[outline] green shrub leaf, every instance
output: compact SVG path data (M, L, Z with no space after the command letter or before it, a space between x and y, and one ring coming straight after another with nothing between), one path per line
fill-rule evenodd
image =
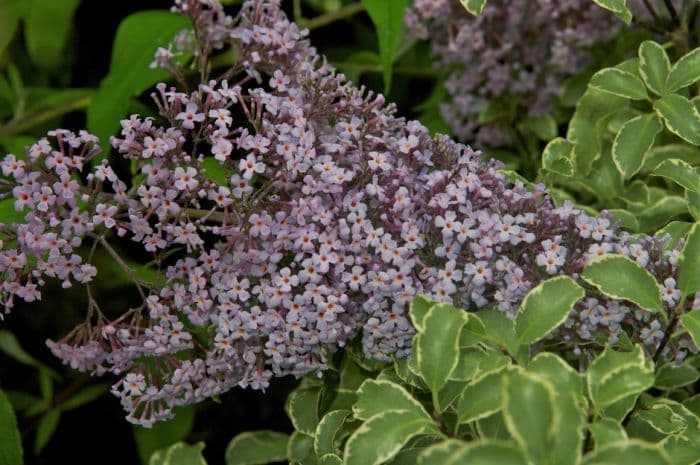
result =
M620 441L607 444L601 448L595 450L584 457L583 465L623 464L646 465L671 465L668 455L658 446L643 441L631 439L633 440Z
M65 63L65 49L69 34L73 28L73 15L81 0L27 0L28 6L24 21L25 38L28 53L34 65L44 70L53 70Z
M632 17L632 13L626 5L626 0L593 0L596 4L612 12L628 25L631 23Z
M651 174L655 176L661 176L669 179L684 188L696 192L700 191L700 173L691 165L682 160L674 159L670 160L665 160L658 165Z
M574 304L586 295L584 289L567 276L559 276L543 282L531 290L523 300L515 319L515 329L520 345L526 345L531 344L543 338L566 320Z
M700 145L700 114L697 109L691 101L684 97L676 94L670 94L661 98L654 103L654 108L657 114L663 119L668 130L682 139L694 145Z
M272 462L283 461L287 459L287 447L289 436L282 433L271 431L248 431L237 435L231 440L226 449L225 456L226 465L263 465Z
M627 435L625 430L619 422L609 418L603 418L587 426L590 431L594 440L596 451L606 445L614 442L627 440Z
M689 333L696 347L700 346L700 309L694 310L685 314L680 317L681 322L683 326Z
M606 68L596 73L589 82L589 86L602 91L633 100L644 100L649 98L644 83L638 78L632 74L616 68Z
M501 410L503 403L503 378L505 374L509 372L510 368L503 367L497 370L484 373L468 384L464 390L457 406L458 423L466 423L486 417Z
M594 260L585 267L581 275L584 280L597 288L606 295L613 298L627 300L636 304L640 307L652 312L660 312L664 310L660 288L655 278L645 269L625 256L610 254Z
M438 302L433 301L422 295L416 295L409 304L409 315L414 327L419 331L423 331L423 321L429 309Z
M564 176L573 176L574 172L573 159L573 154L574 144L563 138L559 137L550 141L545 148L542 157L542 165L543 169L560 174Z
M594 361L589 367L586 374L587 378L588 391L591 399L598 409L611 405L618 401L643 392L652 386L654 382L654 376L653 369L647 361L641 348L637 345L632 352L617 352L608 346Z
M431 421L421 417L417 417L414 412L401 410L388 410L371 418L360 426L350 437L346 443L344 460L346 465L377 465L385 462L395 456L406 443L416 436L431 432L435 434L439 432L436 426Z
M34 445L34 453L39 454L43 450L50 440L56 429L60 420L61 411L57 409L49 410L46 414L45 413L39 422L37 429Z
M314 450L319 458L327 454L331 454L336 453L335 442L336 435L343 425L351 412L348 410L336 410L328 413L322 418L317 427L314 439Z
M665 390L671 390L691 384L700 379L700 371L688 363L676 364L671 363L663 366L657 370L654 387Z
M696 222L691 228L686 237L686 241L681 252L679 260L680 271L679 276L679 283L678 287L685 296L689 296L695 292L700 291L700 222ZM695 341L700 342L700 338Z
M626 122L615 137L612 148L612 155L615 165L622 175L624 179L628 179L638 172L642 166L645 156L653 145L657 135L662 131L663 126L658 118L655 114L645 114L632 118Z
M162 449L153 454L148 465L208 465L202 454L205 445L202 441L192 445L182 442L174 444L166 449Z
M401 386L390 381L367 379L360 387L358 391L358 399L353 408L354 417L365 420L388 410L403 410L408 412L412 412L417 416L427 419L431 418L420 403L416 400Z
M320 387L312 387L310 388L300 388L295 390L288 396L285 408L287 414L296 430L313 437L319 421L318 411L321 392Z
M700 80L700 48L696 48L678 60L671 69L665 84L667 91L672 92L681 88L686 87Z
M531 463L552 463L551 459L556 436L560 427L561 418L555 404L555 391L551 383L539 376L524 372L512 372L505 377L504 388L505 396L503 414L508 430L518 443L525 451Z
M663 95L666 91L665 83L671 67L669 58L664 48L654 41L643 41L638 50L639 62L639 72L647 87L658 95Z
M139 426L133 426L133 434L142 463L146 463L155 451L166 448L173 443L184 440L191 431L194 424L195 410L195 406L191 405L189 406L176 408L174 418L168 420L155 423L151 428L147 428Z
M444 385L457 364L459 356L459 343L460 333L468 318L468 313L449 304L437 304L430 308L423 321L425 329L415 337L414 352L421 375L433 393L437 393Z
M522 449L511 442L487 439L483 439L466 443L450 455L447 461L443 462L448 465L458 465L462 464L477 465L527 465L528 462ZM437 464L438 462L430 462Z

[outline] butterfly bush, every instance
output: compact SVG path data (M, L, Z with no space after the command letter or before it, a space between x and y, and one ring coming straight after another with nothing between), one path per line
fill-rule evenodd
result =
M29 302L41 298L41 286L51 277L68 286L85 283L90 303L86 321L50 347L54 354L76 370L120 376L111 391L121 399L130 421L147 426L172 415L172 407L197 402L237 386L264 389L273 377L326 371L333 351L357 343L367 357L385 361L408 355L414 331L407 316L408 302L418 293L471 310L495 306L512 318L527 291L553 275L577 277L587 262L604 254L624 254L645 267L662 283L667 308L678 306L677 273L678 247L666 251L664 238L629 235L618 230L616 220L608 215L593 218L567 204L556 208L542 185L529 188L500 174L498 162L485 162L478 153L443 136L431 137L422 124L400 118L382 96L352 85L315 52L301 30L286 18L277 1L248 1L230 18L214 0L176 0L174 10L191 18L195 28L178 36L172 46L159 50L154 64L171 70L182 89L160 84L152 95L161 117L123 119L119 136L111 139L112 146L139 173L133 181L123 180L107 161L96 162L99 142L86 132L54 131L29 148L26 159L9 155L3 159L0 190L23 215L25 220L0 224L5 243L0 254L1 300L8 313L19 299ZM625 332L652 353L668 329L663 321L629 303L609 299L591 290L552 337L567 341L574 351L586 351L594 340L616 341ZM92 297L89 284L98 272L91 260L97 247L106 248L133 278L144 303L109 319ZM111 244L128 240L166 264L166 283L142 283ZM209 77L208 57L223 46L236 48L237 63L216 78ZM681 358L694 348L685 336L673 339L663 354L668 358ZM188 56L201 72L202 82L188 91L183 57ZM212 169L227 171L225 182L213 182ZM699 297L684 307L700 307Z
M432 51L437 58L437 66L448 70L445 85L449 100L441 106L442 117L460 140L477 142L479 146L494 147L513 144L512 128L498 123L480 124L478 115L491 103L498 100L503 107L513 104L520 117L542 115L550 111L564 80L578 73L590 60L587 51L595 44L615 37L619 30L620 21L590 0L489 0L478 18L468 14L458 0L414 0L406 15L407 30L416 37L429 40Z

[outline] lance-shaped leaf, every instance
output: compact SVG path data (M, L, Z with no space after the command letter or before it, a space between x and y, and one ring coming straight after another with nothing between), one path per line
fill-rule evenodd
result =
M0 463L4 465L23 465L23 453L21 439L13 409L7 397L3 391L0 391L0 439Z
M201 442L191 445L183 442L179 442L167 448L155 452L150 458L149 465L208 465L202 454L205 444Z
M465 311L448 304L437 304L430 308L423 321L424 329L415 338L414 351L418 368L422 377L433 393L437 393L444 385L457 364L459 356L459 340L461 331L469 316Z
M634 100L643 100L648 99L646 87L642 81L633 74L621 70L616 68L606 68L593 75L589 83L589 86L608 93Z
M679 276L679 288L684 296L689 296L695 292L700 291L700 222L696 222L691 228L686 237L686 241L681 252L679 260L680 273Z
M379 48L380 61L382 66L385 93L388 93L391 86L392 74L392 67L401 39L403 24L404 12L409 0L362 0L362 3L375 26Z
M662 131L663 126L658 118L654 113L640 115L629 120L625 123L615 137L612 148L612 155L615 165L622 175L624 179L628 179L638 172L642 166L645 156L653 145L657 135Z
M406 443L416 436L430 433L439 435L439 430L435 424L429 420L416 416L414 412L399 410L388 410L371 418L360 426L349 438L345 447L345 465L376 465L386 462L397 454Z
M589 367L586 374L589 395L595 406L599 409L613 404L618 401L643 392L652 386L654 382L653 367L646 359L640 346L636 346L632 352L618 352L609 347L604 350Z
M631 23L632 18L632 14L630 9L626 5L626 0L593 0L596 4L612 12L628 25Z
M640 307L652 312L662 312L664 308L660 288L655 278L645 269L635 262L622 255L609 254L594 260L585 267L581 275L584 280L597 288L606 295L613 298L627 300L636 304Z
M669 58L662 46L653 41L644 41L640 46L638 51L639 59L639 72L647 87L658 95L663 95L666 91L665 83L671 67Z
M656 112L663 120L668 130L689 143L695 145L700 145L700 114L694 104L689 99L677 94L670 94L664 96L655 102L653 106Z
M388 410L404 410L408 412L413 412L417 417L421 417L427 419L431 418L420 403L400 385L389 381L368 379L360 387L357 393L358 397L357 401L353 407L353 413L356 418L365 420Z
M227 447L225 455L226 465L264 465L272 462L283 461L287 459L287 448L289 436L285 434L273 431L248 431L237 435L231 441Z
M666 81L666 87L667 91L671 92L681 88L686 87L700 80L700 48L696 48L677 61L671 69Z
M584 289L567 276L559 276L543 282L531 290L523 300L515 320L515 329L520 345L531 344L543 338L566 320L574 304L585 295Z

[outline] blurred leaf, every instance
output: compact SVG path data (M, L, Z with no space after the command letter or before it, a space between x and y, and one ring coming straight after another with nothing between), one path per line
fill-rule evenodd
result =
M42 417L38 425L34 445L34 452L37 456L41 452L48 443L53 435L59 423L61 413L60 410L50 410Z
M130 97L136 96L157 82L167 79L169 75L165 70L149 68L158 46L164 46L171 41L177 32L190 26L189 21L182 16L163 11L139 11L124 19L117 30L114 43L109 74L102 82L88 110L87 121L89 131L99 137L103 145L108 143L108 139L119 127L119 120L124 117L129 104Z
M107 393L112 383L99 383L84 388L73 395L66 401L60 405L61 411L66 411L78 408L95 400Z
M0 0L0 57L13 38L21 17L20 4L22 0Z
M23 465L23 452L21 438L13 409L4 392L0 389L0 464L5 465Z
M691 101L684 97L676 94L670 94L661 98L654 103L654 108L659 116L662 117L668 130L684 140L694 145L700 145L700 114Z
M392 67L402 37L404 13L408 4L408 0L362 0L362 3L375 26L379 47L380 61L382 65L384 82L384 93L387 95L391 87L392 75Z
M415 337L414 348L414 355L421 375L431 390L435 394L444 386L457 364L459 355L459 343L460 333L468 318L468 313L449 304L436 304L430 308L423 320L423 330Z
M691 165L681 160L675 159L665 160L657 166L651 174L655 176L661 176L669 179L684 188L696 192L700 191L700 173Z
M53 70L65 63L66 54L64 52L68 37L73 28L73 15L81 0L28 0L28 10L25 19L25 37L28 53L34 65L45 70Z
M451 464L488 465L525 465L529 464L522 449L511 442L484 439L466 442L459 448L450 454L448 461L427 462L427 461L421 463L431 464L447 463Z
M659 447L643 441L631 439L633 440L620 441L607 444L603 447L588 454L584 457L583 465L623 464L646 465L671 465L668 455Z
M205 446L203 442L199 442L193 445L190 445L183 442L179 442L167 448L159 450L154 453L148 465L207 465L202 453Z
M633 74L614 68L606 68L594 74L589 83L589 86L602 91L633 100L644 100L648 99L646 87L642 81Z
M666 196L651 204L646 206L639 217L641 231L653 231L665 225L680 215L686 214L688 210L687 204L684 198L679 196L666 194Z
M314 439L313 438L298 431L294 431L290 436L287 447L287 457L290 463L294 464L298 463L308 464L307 459L314 457L313 444Z
M282 433L271 431L248 431L237 435L231 440L226 449L225 456L226 465L263 465L273 462L284 461L287 457L287 445L289 436Z
M679 364L671 363L660 367L656 372L654 387L666 390L671 390L691 384L700 379L700 372L688 363L683 363Z
M176 442L184 440L192 430L196 409L194 405L190 405L186 407L179 407L175 408L175 417L169 420L155 423L151 428L146 428L139 426L133 426L133 434L142 463L147 464L153 453L158 450L165 448Z
M460 2L465 9L471 14L476 16L480 15L483 10L487 0L460 0Z
M601 419L588 425L588 427L593 437L595 445L595 451L610 443L618 441L623 441L627 440L627 435L624 429L620 423L610 418L601 418Z
M624 124L615 138L612 147L612 156L615 164L620 173L623 175L623 179L628 179L638 172L642 166L645 157L647 153L654 144L656 137L662 130L663 126L658 118L654 113L637 116L631 119Z
M234 172L226 167L213 157L205 157L202 165L206 172L202 173L204 177L214 182L220 186L229 186L229 181Z
M639 222L635 215L626 210L622 209L610 209L608 210L616 219L620 220L621 227L628 230L632 232L639 232Z
M574 304L586 295L584 289L567 276L559 276L547 280L530 290L523 300L515 319L515 330L520 345L529 345L542 339L566 320Z
M9 390L5 392L15 411L23 411L36 404L39 403L41 399L31 394L27 393L23 391L9 391Z
M700 193L689 190L686 190L685 194L686 204L687 208L691 215L696 221L700 221Z
M592 261L585 267L581 275L584 280L597 288L606 295L613 298L627 300L636 304L646 310L653 312L663 312L664 309L659 285L651 273L632 260L622 255L609 254Z
M671 69L665 84L667 91L672 92L679 89L693 84L700 79L700 48L696 48L685 55L676 62Z
M669 59L666 52L663 47L653 41L647 40L641 44L638 51L639 61L639 72L647 87L658 95L663 95L666 91L665 83L671 67Z
M42 400L47 401L51 401L53 398L54 389L53 382L50 372L45 369L41 368L39 370L39 381Z
M700 309L694 310L685 314L680 317L681 322L684 328L687 330L696 346L700 345Z
M0 329L0 350L20 363L40 369L50 374L53 379L60 380L60 375L52 369L35 359L22 348L13 333L5 329ZM2 209L0 207L0 218L4 218Z
M602 7L612 12L628 25L631 23L632 18L632 14L630 10L626 5L626 0L592 0L597 4Z
M548 141L555 138L557 135L557 124L552 115L550 114L546 114L541 116L532 116L527 118L522 125L525 128L531 131L539 138L544 141Z

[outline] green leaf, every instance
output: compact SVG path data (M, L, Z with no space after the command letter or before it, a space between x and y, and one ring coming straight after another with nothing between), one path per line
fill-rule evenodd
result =
M535 117L531 116L526 119L522 125L525 128L531 131L539 138L544 141L548 141L557 137L558 130L556 121L551 114L547 114Z
M459 343L460 333L468 318L467 312L448 304L438 304L431 307L423 320L424 328L414 339L414 352L416 356L416 360L421 375L433 393L437 393L445 384L457 364L459 356Z
M320 465L343 465L343 463L342 459L338 456L334 454L327 454L323 455L325 456L320 457L319 462Z
M194 424L195 410L194 405L176 408L174 418L164 421L155 423L151 428L146 428L139 426L133 426L133 433L136 444L142 463L147 463L149 459L155 451L166 448L172 444L185 439L191 431Z
M637 116L627 121L622 127L614 140L612 148L612 154L613 160L617 168L623 176L624 179L628 179L638 172L643 165L644 157L653 145L657 135L662 131L663 126L657 116L654 113Z
M601 448L608 444L618 441L623 441L627 440L627 435L620 422L610 418L603 418L587 426L593 437L596 450Z
M402 37L404 12L408 4L408 0L362 0L362 3L375 26L379 48L380 61L382 65L384 84L384 91L387 95L391 87L392 75L392 67Z
M669 160L665 160L657 166L651 174L655 176L661 176L669 179L684 188L696 192L700 191L700 173L691 165L682 160L674 159Z
M546 379L561 389L565 389L576 395L581 396L583 388L583 381L580 374L575 370L564 360L559 356L550 352L542 352L533 358L527 367L528 371L539 375Z
M294 431L290 436L287 447L287 457L290 463L294 464L301 463L306 464L309 458L315 458L313 447L313 438L297 431ZM315 459L314 461L310 463L315 463Z
M584 457L583 465L623 464L646 465L671 465L669 457L660 447L638 440L631 439L631 440L620 441L607 444L603 447L595 450Z
M47 412L40 420L37 428L34 446L34 453L38 455L44 448L46 446L53 435L59 423L61 413L60 410L55 409Z
M668 56L664 48L654 41L647 40L641 44L638 51L639 61L639 72L647 87L659 96L664 95L666 91L665 83L671 67Z
M21 438L17 425L15 414L9 401L4 392L0 390L0 439L0 463L4 465L23 465L23 452Z
M540 340L556 328L566 320L574 304L586 295L584 289L567 276L559 276L543 282L531 290L524 298L515 318L515 329L520 345L528 345Z
M654 404L648 408L639 410L635 412L635 416L649 425L655 430L665 435L682 432L688 425L682 417L674 413L672 409L668 406L663 404Z
M452 454L463 446L464 444L461 440L453 439L447 439L428 447L419 455L418 462L419 465L427 465L442 464L446 463Z
M663 366L657 370L654 387L665 390L671 390L691 384L700 379L700 372L694 367L687 363L675 364L671 363Z
M530 462L539 464L552 463L551 458L556 436L560 427L561 412L556 409L555 402L555 390L551 384L539 376L524 372L515 372L509 374L505 379L505 397L503 414L508 430L520 446L525 450Z
M700 347L700 308L687 313L681 316L680 319L683 326L689 333L696 347Z
M507 318L504 312L494 309L491 309L478 312L478 316L482 321L484 325L487 338L494 346L506 349L512 356L518 353L519 345L513 322Z
M632 18L632 14L630 10L626 5L626 0L592 0L599 6L612 12L622 20L625 24L630 25Z
M157 82L167 79L169 74L161 69L152 69L148 66L153 61L157 47L167 45L180 30L191 27L190 23L185 17L160 10L137 12L124 19L117 30L114 43L109 74L102 82L88 110L87 116L88 130L98 136L103 144L107 143L109 138L119 127L119 120L124 117L129 105L129 99L138 95Z
M414 412L399 410L390 410L374 416L364 423L351 435L346 444L344 461L345 465L377 465L387 461L396 455L406 443L416 436L429 433L438 434L437 426L429 420L416 416Z
M193 445L190 445L183 442L179 442L174 444L166 449L162 449L153 454L148 465L207 465L202 453L205 446L204 442L199 442Z
M684 296L689 296L695 292L700 291L700 222L696 222L691 228L686 237L686 241L681 252L679 260L680 273L679 274L679 288L682 292ZM700 338L694 340L700 343Z
M330 412L323 417L317 427L314 439L314 450L319 458L327 454L336 453L335 440L337 434L344 424L351 412L348 410L336 410Z
M510 367L504 367L494 371L487 372L476 378L467 385L462 394L457 406L458 419L459 423L466 423L486 417L501 410L503 403L503 379L505 374L509 372Z
M644 209L639 217L641 231L653 231L668 223L673 219L680 215L686 214L688 210L686 200L682 197L674 195L668 195L648 206ZM686 194L690 192L686 190Z
M419 331L423 331L423 321L428 311L433 305L437 304L437 302L433 301L422 295L416 295L410 303L409 306L409 315L414 327Z
M296 430L313 437L319 421L318 410L321 393L321 389L316 386L311 388L300 388L295 390L288 396L285 409L290 419Z
M225 457L226 465L262 465L274 462L283 461L287 459L287 447L289 436L285 434L273 431L248 431L239 434L232 439L226 448Z
M69 34L73 28L73 15L81 0L28 0L28 10L24 21L25 25L24 29L27 51L34 65L45 70L55 69L62 65L66 65L65 61L66 55L64 51Z
M675 143L659 146L655 146L648 152L641 170L640 171L644 173L653 171L662 161L670 159L679 159L691 164L700 159L700 148L683 143Z
M696 221L700 221L700 193L689 190L686 190L685 194L686 204L687 208L691 215Z
M467 11L473 15L477 16L481 14L483 10L487 0L460 0L460 2Z
M528 463L522 449L511 442L486 439L474 441L466 443L461 447L450 455L448 460L442 463L446 465L459 465L463 464L476 465L527 465ZM429 462L437 464L441 462Z
M671 69L666 81L666 87L667 91L672 92L681 88L689 86L700 80L700 48L696 48L685 55L676 62Z
M691 101L684 97L676 94L670 94L664 96L655 102L653 106L657 114L663 119L668 130L682 139L694 145L700 145L700 114Z
M460 333L459 346L463 348L471 347L485 340L487 337L484 323L481 320L475 313L469 313L467 322Z
M653 369L647 361L641 348L637 345L632 352L618 352L607 346L603 352L591 364L586 372L589 395L596 407L600 409L630 396L643 392L652 386L654 381Z
M220 186L229 186L229 181L234 172L226 167L213 157L206 157L203 161L202 166L206 172L202 173L204 177L214 182Z
M602 91L633 100L645 100L649 98L644 83L633 74L621 70L616 68L606 68L593 75L589 83L589 86Z
M640 228L639 222L636 216L630 212L626 210L622 209L609 209L608 212L612 215L618 220L620 220L620 226L632 232L638 232Z
M20 345L15 335L6 329L0 329L0 350L17 361L26 365L38 368L42 366L40 362L39 362L24 350Z
M584 269L580 276L588 283L596 287L607 296L617 299L623 299L634 303L642 308L652 312L663 312L664 310L660 288L655 278L645 269L635 262L622 255L609 254L591 261Z
M68 411L80 407L93 401L107 393L112 383L99 383L87 387L74 394L60 406L62 411Z
M574 172L573 159L573 154L574 144L563 138L559 137L550 141L545 148L542 157L542 168L565 176L573 176Z
M355 418L365 420L389 410L403 410L408 412L412 412L417 416L427 419L431 418L420 403L416 400L400 385L387 381L380 381L368 379L360 387L358 393L358 399L356 403L353 407L353 414Z

